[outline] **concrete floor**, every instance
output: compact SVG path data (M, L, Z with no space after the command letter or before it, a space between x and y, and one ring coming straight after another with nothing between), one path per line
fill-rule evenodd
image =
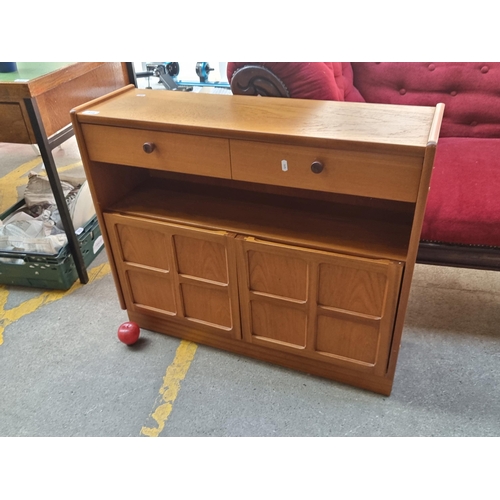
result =
M500 436L500 273L418 265L415 273L393 390L389 398L337 383L143 330L140 342L129 348L117 340L117 327L128 318L119 306L104 251L89 267L90 282L82 287L78 282L66 293L11 286L0 286L0 436L347 436ZM27 173L25 166L38 161L32 146L0 144L0 204L5 203L14 188L20 197ZM57 166L71 165L81 169L76 141L71 139L55 152Z

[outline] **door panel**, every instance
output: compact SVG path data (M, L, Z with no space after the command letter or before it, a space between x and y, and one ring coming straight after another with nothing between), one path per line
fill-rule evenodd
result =
M295 258L283 255L275 255L271 253L256 252L250 250L247 255L249 270L250 289L255 292L259 292L304 301L307 299L307 284L308 280L307 271L307 264L303 259Z
M306 344L307 326L307 316L305 312L285 305L279 305L261 300L253 300L249 305L250 320L252 327L252 336L257 339L291 346L297 348L304 348Z
M226 256L226 249L224 245L218 242L204 240L177 234L173 234L173 243L176 250L177 263L179 273L188 276L197 277L226 284L228 283Z
M229 329L232 327L230 309L230 302L228 296L227 290L210 287L202 286L195 284L181 283L181 294L183 298L185 317L190 320L208 323Z
M374 365L376 363L377 347L380 325L378 321L351 316L329 316L318 314L317 322L316 345L316 351L320 354L337 356L352 360L357 360L361 362Z
M130 288L132 301L138 308L149 308L163 313L175 315L177 311L172 280L167 279L163 276L143 272L133 269L127 269L125 272Z
M238 302L238 294L234 250L230 250L233 236L223 232L212 231L110 213L104 213L105 220L127 308L132 311L166 317L186 323L194 322L207 331L234 338L241 338Z
M356 268L349 262L340 260L333 263L320 263L319 268L319 279L318 304L335 308L376 316L381 316L383 311L385 295L385 291L387 284L386 265L373 265L365 269Z
M276 348L367 372L383 374L386 370L403 267L399 262L366 259L274 243L241 236L237 238L240 301L243 339L249 342Z
M168 259L168 254L165 250L168 244L166 235L161 231L155 230L151 228L146 229L132 225L118 224L116 227L120 244L121 255L124 262L129 262L168 271L170 267Z

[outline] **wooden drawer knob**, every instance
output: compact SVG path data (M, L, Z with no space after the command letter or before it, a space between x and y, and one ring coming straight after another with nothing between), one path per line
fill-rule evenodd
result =
M150 154L154 151L155 147L154 143L148 142L147 142L143 144L143 149L145 153Z
M318 161L314 161L311 165L311 169L313 173L317 174L322 172L324 167L322 163Z

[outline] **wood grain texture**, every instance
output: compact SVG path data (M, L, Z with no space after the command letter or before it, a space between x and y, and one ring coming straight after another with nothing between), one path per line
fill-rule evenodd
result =
M5 82L0 82L0 97L15 100L39 96L39 95L79 78L99 67L108 63L98 62L84 62L76 63L62 67L27 81Z
M218 242L195 238L188 237L184 235L177 234L173 236L173 241L176 251L178 273L187 277L194 276L210 281L226 284L228 283L228 275L226 247Z
M238 180L315 190L402 201L414 202L417 197L421 173L422 158L401 156L377 153L370 153L339 149L314 148L301 146L279 145L271 145L260 142L231 140L231 156L232 178ZM311 164L318 160L324 168L320 173L314 173L311 169Z
M236 241L238 253L239 289L243 337L247 342L287 350L301 348L304 356L315 358L329 357L332 363L358 370L380 374L385 373L392 337L393 324L403 265L394 262L363 259L260 241L250 238L237 237ZM262 278L262 263L266 263L267 272L275 275L269 279ZM294 268L299 276L290 276L286 273ZM273 262L273 270L267 267Z
M203 285L182 283L180 292L183 298L184 308L184 315L189 320L198 322L202 322L219 327L225 328L229 330L232 326L231 307L229 296L227 290L204 286Z
M103 231L110 243L108 251L116 273L118 291L131 319L146 328L326 377L390 395L422 223L442 109L210 95L136 90L129 87L74 109L72 116L99 217L106 223ZM139 150L146 141L149 154ZM284 158L291 169L281 168ZM163 150L161 159L153 155Z
M240 334L236 271L233 252L228 251L232 236L226 233L192 229L176 225L148 221L112 214L103 214L127 309L160 317L176 319L203 325L214 333L239 338Z
M25 116L19 103L0 103L0 142L13 143L29 143L30 139L28 130L29 124L26 123Z
M283 297L294 299L303 302L307 300L308 278L308 269L307 262L296 256L292 256L278 255L272 252L266 252L250 250L247 254L249 289L253 291Z
M26 130L20 129L18 124L13 130L11 124L5 125L0 118L0 140L7 142L34 144L36 140L24 103L24 99L34 98L39 109L43 126L48 137L60 130L71 123L70 113L71 109L98 97L109 93L130 83L127 72L125 63L99 62L85 62L72 64L25 82L0 82L0 99L2 113L8 109L3 107L3 103L8 104L16 104L20 107Z
M430 127L434 117L434 107L398 106L327 101L321 101L240 96L225 96L213 94L198 94L132 89L116 97L80 108L78 112L80 123L91 123L212 136L261 140L267 142L329 147L355 147L372 151L383 150L398 154L421 154L427 145ZM85 111L91 111L99 114L85 114Z
M124 269L125 280L130 291L129 300L133 309L141 311L148 310L163 315L176 315L178 310L175 298L173 282L167 275L156 275L128 267Z
M84 63L83 67L73 74L67 69L53 81L49 82L51 86L47 85L35 90L37 96L36 98L47 135L50 136L71 122L69 110L81 104L120 88L130 83L124 63L110 63Z
M227 139L197 137L185 134L165 133L146 130L138 130L116 127L105 127L93 125L82 125L83 133L86 142L89 146L89 155L92 160L96 161L178 172L225 178L231 178L231 171L229 153L229 143ZM144 151L143 147L146 142L153 146L153 151L149 154Z

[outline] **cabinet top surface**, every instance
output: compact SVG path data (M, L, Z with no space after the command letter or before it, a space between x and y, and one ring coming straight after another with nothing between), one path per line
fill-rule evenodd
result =
M326 145L346 144L393 146L399 149L418 150L428 145L437 109L433 107L407 106L261 97L206 94L129 88L106 98L76 108L75 113L79 122L106 125L208 135L221 137L304 143L316 140Z

